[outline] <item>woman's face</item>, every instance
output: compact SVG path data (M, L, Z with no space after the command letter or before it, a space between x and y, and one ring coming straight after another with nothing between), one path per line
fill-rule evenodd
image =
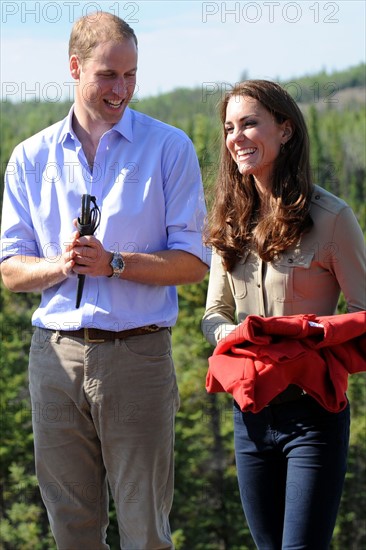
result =
M281 124L277 123L272 114L257 100L248 96L232 96L227 104L225 125L226 145L241 174L246 175L253 175L258 186L263 190L271 189L271 177L274 163L280 152L281 144L286 143L292 134L291 124L288 120Z

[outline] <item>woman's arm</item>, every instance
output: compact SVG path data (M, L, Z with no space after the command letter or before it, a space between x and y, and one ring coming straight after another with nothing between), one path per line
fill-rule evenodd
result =
M228 280L226 272L223 267L220 255L214 250L212 256L211 267L205 313L203 317L201 326L204 335L208 342L215 346L219 340L226 336L236 327L235 318L235 312L236 308L234 298Z
M329 257L332 269L343 293L347 304L347 308L348 312L366 311L366 250L364 237L360 226L351 208L349 207L343 209L339 215L335 227L334 238L334 242L329 244Z

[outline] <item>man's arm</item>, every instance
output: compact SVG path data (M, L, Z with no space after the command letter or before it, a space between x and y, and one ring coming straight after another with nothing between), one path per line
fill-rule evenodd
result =
M1 274L3 282L6 288L13 292L40 292L61 282L72 274L74 265L72 243L70 243L66 248L63 254L58 258L53 260L31 256L18 255L7 258L1 264Z
M179 250L170 250L166 251L161 251L154 254L132 254L134 253L123 254L123 258L126 266L121 276L123 278L137 282L148 284L165 286L198 283L204 278L208 270L208 266L197 257L187 252Z
M4 261L1 265L1 273L4 285L12 292L40 292L61 282L74 273L90 276L109 276L113 272L110 264L112 253L104 249L100 242L93 235L76 239L68 245L63 254L55 262L49 259L27 256L13 256ZM204 277L209 267L197 257L187 252L179 250L168 250L152 254L134 253L122 253L126 266L120 278L146 284L164 286L186 284L200 282Z
M139 283L162 286L168 286L201 282L207 272L208 266L194 255L182 250L164 250L149 254L125 252L121 253L126 266L120 278ZM91 276L109 276L113 272L110 264L112 253L104 249L99 240L92 236L79 237L74 250L74 258L75 264L73 269L75 273Z

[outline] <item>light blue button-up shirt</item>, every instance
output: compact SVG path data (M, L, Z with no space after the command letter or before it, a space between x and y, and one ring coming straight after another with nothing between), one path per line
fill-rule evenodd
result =
M15 148L6 171L2 226L1 261L12 255L26 255L44 258L51 262L60 255L74 229L73 220L80 215L82 194L88 193L95 196L101 213L101 223L95 234L106 249L119 252L153 253L160 250L181 250L189 252L209 265L210 253L203 245L201 233L206 212L199 167L193 145L184 132L145 115L127 108L121 120L101 137L92 173L89 168L81 145L72 128L72 109L66 118L23 142ZM152 324L163 326L174 326L178 312L177 294L175 286L154 286L121 279L102 277L86 277L80 308L75 308L77 277L73 276L42 292L41 302L31 318L33 325L49 328L66 330L92 326L113 331Z

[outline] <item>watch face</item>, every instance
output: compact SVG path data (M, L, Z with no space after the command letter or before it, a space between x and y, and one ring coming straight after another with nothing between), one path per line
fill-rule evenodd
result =
M111 265L113 269L114 275L118 275L122 273L124 269L125 265L122 256L118 253L114 253L112 258Z
M109 265L110 265L113 270L113 271L112 275L108 275L108 277L114 277L116 278L120 276L123 271L125 267L125 263L123 260L122 255L117 252L113 252L113 255Z

